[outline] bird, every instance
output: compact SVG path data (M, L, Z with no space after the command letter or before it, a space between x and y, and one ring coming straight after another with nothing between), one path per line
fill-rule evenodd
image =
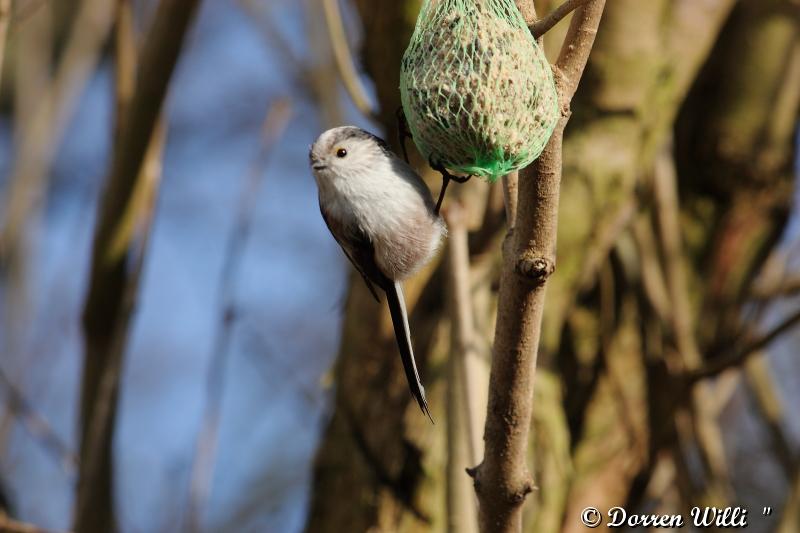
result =
M433 422L414 358L407 312L401 283L415 273L435 256L447 232L445 224L437 212L430 191L422 179L407 163L392 152L384 140L365 130L354 126L341 126L324 131L309 148L309 161L318 189L321 214L332 235L363 279L372 295L380 302L376 288L385 294L404 371L412 394L422 411Z

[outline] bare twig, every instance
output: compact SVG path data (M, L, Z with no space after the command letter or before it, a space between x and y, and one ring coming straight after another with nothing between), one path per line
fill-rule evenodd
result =
M449 205L444 215L448 225L448 265L451 318L451 349L448 363L447 396L447 492L448 532L477 532L477 507L474 494L463 475L465 467L476 462L479 443L479 425L471 403L473 389L469 381L468 358L475 355L475 336L473 314L470 295L468 239L465 208L456 200Z
M697 369L702 360L696 340L684 262L685 258L680 230L677 178L670 144L666 144L656 159L653 184L659 237L665 265L664 269L670 301L669 317L683 368L690 371ZM716 489L728 496L732 492L722 436L713 412L713 392L706 383L693 390L693 411L697 437L703 457L717 485Z
M4 515L0 514L0 533L60 533L54 530L44 529L31 524L14 520Z
M53 20L49 9L44 9L22 26L12 20L10 28L14 30L13 51L17 59L14 63L13 74L6 84L13 85L13 132L15 149L19 150L27 130L42 104L43 98L49 88L52 69ZM10 355L20 351L27 324L31 321L31 304L29 292L34 284L27 282L31 272L31 241L23 238L18 241L13 251L5 256L0 250L0 268L5 284L5 332L0 349ZM7 405L0 422L0 449L5 446L12 417ZM23 381L30 359L22 358L24 365L17 370L14 381ZM12 169L18 163L20 155L18 151L13 159ZM14 178L28 179L19 175ZM9 192L12 186L9 182Z
M247 320L248 316L240 324L240 330L245 338L250 338L255 348L248 351L267 384L271 385L275 379L289 382L309 405L313 405L316 409L323 410L328 407L324 397L321 393L320 382L310 383L302 377L297 369L275 354L275 349L264 331L263 325L254 320Z
M516 220L518 201L518 193L519 173L517 170L502 177L503 196L506 213L506 219L508 228L513 228Z
M115 92L115 116L114 139L116 143L120 142L124 124L124 114L130 103L134 93L136 78L136 69L138 62L138 53L135 33L133 7L128 0L117 0L115 8L115 31L114 38L115 42L114 53L115 68L114 72Z
M213 475L221 408L221 402L224 391L227 361L235 318L235 304L233 300L235 278L250 231L257 198L263 182L264 172L275 145L285 130L291 113L291 107L288 100L280 99L270 105L263 124L261 149L250 170L238 202L237 217L227 244L217 295L217 307L220 312L220 325L216 332L207 378L206 405L202 425L197 437L189 491L187 531L201 531L202 513L208 499Z
M657 157L654 175L655 213L658 219L658 235L664 258L664 272L671 305L670 318L676 339L677 346L683 358L686 368L695 368L700 364L701 358L695 337L691 308L685 270L683 246L681 240L676 177L669 146L665 146L661 154Z
M795 277L790 277L768 286L757 286L752 289L750 293L750 298L760 301L767 301L783 297L790 297L800 295L800 276Z
M13 16L13 21L16 25L25 22L27 19L35 14L49 2L49 0L29 0L18 7L14 9Z
M612 394L618 406L618 411L621 424L628 436L628 447L633 454L638 450L646 449L646 446L637 446L637 426L631 415L633 411L630 407L625 385L628 375L621 376L614 363L615 359L612 355L612 351L618 332L618 326L616 314L615 294L616 290L614 275L610 261L604 261L598 273L599 311L599 341L597 358L603 360Z
M259 2L255 0L239 0L238 3L248 16L253 19L262 36L269 47L274 49L282 59L284 67L291 72L296 82L301 82L306 74L307 65L291 45L287 38L281 32L276 23L277 17L269 11L275 7L269 2ZM298 89L302 89L304 84L298 83Z
M96 63L112 23L112 3L105 0L83 0L80 5L71 33L51 85L47 90L30 123L26 125L20 143L19 154L10 178L10 189L5 199L6 207L0 239L0 265L14 255L19 245L25 221L45 190L48 169L53 159L73 108Z
M106 188L100 206L92 253L90 285L84 308L83 321L86 348L81 396L81 458L74 530L78 533L110 532L116 529L112 495L112 448L120 374L129 321L133 308L159 181L163 130L158 124L164 98L188 27L198 4L198 0L165 0L160 3L142 51L132 97L123 111ZM135 45L126 40L127 46Z
M797 310L782 321L770 331L747 345L725 357L718 357L710 361L704 366L688 374L688 379L690 383L696 383L705 379L716 376L727 369L739 366L745 362L749 357L763 349L779 337L793 328L800 324L800 310Z
M587 254L582 269L577 286L579 291L588 290L600 271L604 263L619 237L632 223L638 207L638 201L632 196L629 200L623 203L608 223L598 229L597 235L592 240L592 245Z
M642 216L633 223L632 232L638 252L641 275L641 282L644 295L653 310L662 322L669 323L670 306L671 306L665 279L658 257L653 229L648 217Z
M4 371L0 368L0 380L7 393L7 401L10 412L15 414L23 426L35 441L57 460L66 474L71 478L77 470L77 458L75 454L64 441L55 432L49 422L34 409L23 393L9 378Z
M792 479L790 489L783 504L780 521L775 529L776 533L796 533L797 529L797 524L800 519L800 470L796 470Z
M590 0L565 0L560 6L541 19L534 22L529 28L534 37L538 39L551 29L569 14L589 1Z
M562 115L548 144L539 159L524 171L519 183L519 201L513 234L505 250L498 302L498 313L490 380L489 401L484 437L486 449L483 462L472 471L479 500L481 530L485 532L520 532L522 524L522 504L533 485L527 466L528 437L533 407L533 385L544 304L546 281L555 268L555 248L559 193L562 165L562 148L564 128L569 118L569 107L588 59L605 5L605 0L593 0L580 8L574 15L554 71Z
M495 245L500 235L500 231L504 226L507 220L505 208L505 202L504 197L507 193L505 187L501 184L490 184L488 192L485 196L485 205L479 228L469 233L469 253L471 258L483 256L489 251L495 249Z
M784 415L785 411L780 395L780 388L774 380L770 371L769 362L763 350L746 361L743 368L745 379L745 383L754 399L760 417L769 431L771 445L774 455L790 483L796 472L800 471L800 455L794 454L792 442L783 429ZM728 372L719 376L731 375L738 376L739 372Z
M0 87L2 84L2 76L5 54L6 40L7 42L8 27L11 16L11 0L0 0Z
M378 118L373 106L370 102L365 88L356 69L354 59L348 46L338 0L321 0L325 20L333 54L341 79L346 90L358 110L365 116L376 122Z

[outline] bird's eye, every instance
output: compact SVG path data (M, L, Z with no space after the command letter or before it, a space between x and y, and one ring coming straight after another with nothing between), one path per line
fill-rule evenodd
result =
M337 157L342 158L346 157L347 153L347 150L343 148L339 148L336 152Z

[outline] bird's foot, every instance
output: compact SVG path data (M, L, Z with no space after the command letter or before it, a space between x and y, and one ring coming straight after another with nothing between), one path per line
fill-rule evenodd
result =
M438 217L445 194L448 185L451 180L457 183L462 184L466 182L473 177L472 175L462 176L457 176L450 174L448 170L440 163L435 163L430 157L428 163L432 169L441 173L443 181L439 196L434 211Z

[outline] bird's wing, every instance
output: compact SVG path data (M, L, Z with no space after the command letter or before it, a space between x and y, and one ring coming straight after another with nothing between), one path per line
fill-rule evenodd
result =
M374 248L367 236L359 229L341 224L336 218L328 215L321 204L321 213L331 232L344 251L348 258L362 276L373 295L378 300L373 283L385 291L402 363L411 392L422 410L433 422L416 366L411 341L407 312L400 283L389 279L376 264Z
M321 204L320 209L323 218L331 233L344 252L348 259L359 273L376 301L380 301L373 284L374 283L383 288L392 283L379 269L374 259L374 249L372 244L363 232L356 228L351 228L339 223L335 218L328 215Z

